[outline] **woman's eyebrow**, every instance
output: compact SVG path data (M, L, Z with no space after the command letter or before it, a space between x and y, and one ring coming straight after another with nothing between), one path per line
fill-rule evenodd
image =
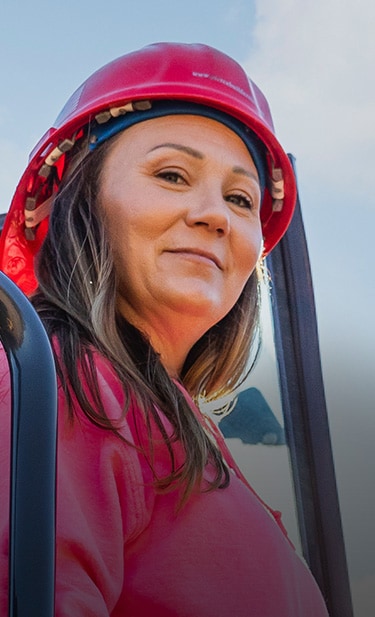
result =
M162 148L171 148L175 149L179 151L182 151L195 158L200 159L204 159L204 154L199 151L193 148L180 144L168 142L157 145L150 150L150 152L151 152L157 149Z
M259 184L259 179L257 174L242 167L238 166L234 166L232 169L233 172L239 174L244 175L250 178L256 180Z
M180 144L169 142L164 142L166 143L159 144L151 149L149 152L152 152L160 148L170 148L185 152L189 155L200 160L205 158L203 153L191 147ZM231 169L234 173L244 175L254 180L259 183L259 179L257 174L244 168L240 166L235 166Z

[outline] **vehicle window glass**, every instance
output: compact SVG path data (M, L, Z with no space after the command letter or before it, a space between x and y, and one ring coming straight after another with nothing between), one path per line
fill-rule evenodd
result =
M277 364L273 334L272 315L269 290L266 283L261 284L262 301L262 346L256 365L234 398L223 399L205 407L210 410L229 407L230 413L215 417L233 456L250 484L264 501L274 509L282 512L282 520L295 547L301 554L301 543L298 527L288 447L286 441L279 385Z

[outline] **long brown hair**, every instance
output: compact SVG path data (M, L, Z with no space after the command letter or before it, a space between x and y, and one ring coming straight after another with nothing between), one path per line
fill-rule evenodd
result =
M110 245L98 206L98 199L102 164L112 140L110 140L78 162L64 181L55 199L49 223L48 234L39 254L37 266L38 289L33 298L33 302L43 321L51 339L57 341L59 352L56 356L57 373L66 396L70 415L73 421L75 399L89 419L96 424L120 435L104 409L95 369L94 353L95 349L110 361L122 385L126 401L123 417L134 400L143 412L149 427L151 419L156 423L168 448L171 459L171 473L165 478L155 477L155 486L160 489L170 489L177 485L183 489L182 502L199 482L209 459L216 468L216 475L209 488L225 487L229 481L228 471L217 448L201 425L178 386L170 378L148 340L119 314L116 308L116 276ZM258 271L253 272L236 304L228 314L199 340L190 351L180 376L182 383L194 398L204 397L210 399L230 392L243 378L249 368L250 353L256 344L259 328L259 284ZM186 455L183 467L176 467L172 444L177 439L182 445ZM162 411L174 429L172 437L166 434L158 409ZM90 392L90 401L82 384L82 373Z

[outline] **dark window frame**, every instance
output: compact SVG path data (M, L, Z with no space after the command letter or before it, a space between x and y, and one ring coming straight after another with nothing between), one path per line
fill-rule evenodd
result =
M340 512L321 364L317 323L312 277L299 197L295 213L287 232L266 260L271 279L271 307L273 316L275 344L286 436L289 449L299 525L303 554L324 596L331 617L353 617L353 612L343 533ZM290 155L291 163L295 166L294 156Z

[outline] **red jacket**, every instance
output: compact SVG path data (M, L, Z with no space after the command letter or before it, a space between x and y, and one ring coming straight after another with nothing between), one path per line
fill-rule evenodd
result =
M229 488L194 493L181 511L176 512L178 496L175 491L158 495L153 487L150 469L144 457L113 434L96 426L77 407L74 425L69 424L63 393L59 391L58 477L57 484L57 558L56 617L328 617L321 594L308 569L295 552L270 513L247 485L233 471ZM7 475L3 470L8 468L8 433L9 385L7 377L0 379L1 422L0 426L1 478L0 542L1 556L0 615L7 615L7 536L8 532ZM98 356L96 360L101 394L111 417L116 418L121 414L123 398L121 386L105 360ZM164 444L155 427L154 442L156 467L161 474L169 472L170 460ZM134 427L139 411L133 405L120 431L129 441L136 441ZM183 456L181 449L176 445L177 460ZM205 478L209 479L212 470L207 466ZM165 428L171 428L165 418Z

